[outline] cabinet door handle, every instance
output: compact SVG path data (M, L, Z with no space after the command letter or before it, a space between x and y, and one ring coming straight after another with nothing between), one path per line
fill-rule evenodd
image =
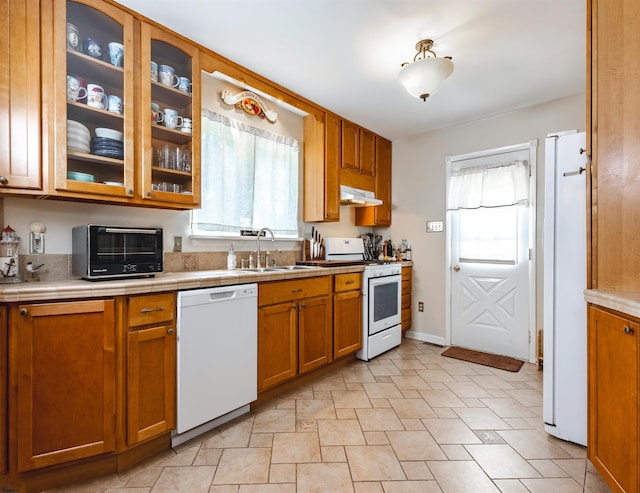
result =
M625 334L632 335L634 334L634 330L629 327L630 326L625 325L624 328L624 330Z
M303 289L301 288L293 290L290 292L294 293L298 293L303 291Z
M26 308L22 308L19 313L20 313L20 315L26 316L28 314L28 310Z
M6 185L10 182L9 181L5 176L0 176L0 185Z
M161 307L151 308L143 308L140 310L142 314L143 313L148 313L158 311L162 311L164 310L164 306L159 306Z
M172 335L174 332L173 328L169 328L167 331L167 334Z
M350 280L349 280L344 283L348 285L351 284L352 284L356 281Z
M301 303L300 306L301 308L305 308L306 306L306 304L305 303Z

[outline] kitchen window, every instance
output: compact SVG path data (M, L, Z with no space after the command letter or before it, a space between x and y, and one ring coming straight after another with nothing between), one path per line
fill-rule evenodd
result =
M202 122L201 173L202 207L192 212L192 234L207 236L235 236L245 229L259 229L267 225L279 237L298 237L298 189L299 145L297 140L265 131L208 110L203 110Z

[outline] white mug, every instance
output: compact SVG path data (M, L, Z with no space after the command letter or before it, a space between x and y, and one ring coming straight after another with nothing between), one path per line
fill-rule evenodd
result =
M190 93L191 91L191 81L186 77L179 77L179 82L177 88L181 91L186 93Z
M173 87L177 87L179 83L179 77L175 73L174 69L168 65L159 65L159 81L161 84Z
M192 120L189 118L183 118L182 120L182 124L180 128L181 131L185 133L192 133Z
M103 87L97 84L87 84L87 105L99 109L105 109L107 104L107 97L104 91Z
M67 75L67 99L70 101L76 101L83 100L87 95L87 88L82 87L80 79L74 76Z
M171 129L175 129L182 126L183 118L179 116L177 110L171 109L166 109L163 111L164 123L165 127Z

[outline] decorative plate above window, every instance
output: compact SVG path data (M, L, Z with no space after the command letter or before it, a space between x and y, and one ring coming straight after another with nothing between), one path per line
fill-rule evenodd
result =
M234 95L226 90L221 90L221 98L226 104L235 106L236 108L244 110L248 114L262 118L266 118L270 123L275 123L277 119L277 112L268 109L260 96L253 92L249 91L242 91Z

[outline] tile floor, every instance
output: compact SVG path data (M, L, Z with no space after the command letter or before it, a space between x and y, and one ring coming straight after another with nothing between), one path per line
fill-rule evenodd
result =
M469 492L538 493L611 492L588 460L583 447L556 439L544 432L542 422L542 375L534 365L526 364L517 374L441 357L442 348L407 338L401 346L367 363L358 361L266 403L246 415L122 474L49 491L57 493L310 493L314 492L359 493L462 493Z

